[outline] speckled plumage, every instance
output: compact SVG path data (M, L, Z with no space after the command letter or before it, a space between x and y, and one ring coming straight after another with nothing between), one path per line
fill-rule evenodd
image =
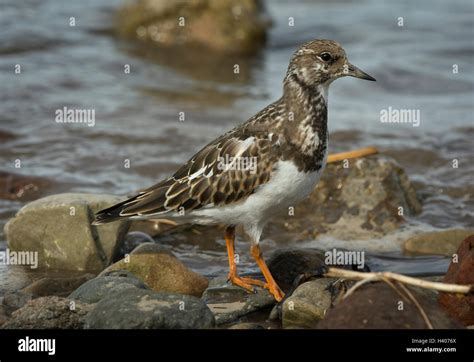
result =
M179 221L203 224L223 223L229 225L243 224L254 243L258 243L263 226L276 211L281 212L308 196L318 181L326 160L328 143L327 115L327 96L329 84L334 80L345 75L351 75L366 79L370 77L348 63L344 50L338 43L328 40L315 40L301 46L293 55L285 78L282 97L259 112L244 123L214 140L197 153L171 176L131 198L97 213L95 225L123 218L171 218ZM256 169L235 169L231 164L221 165L221 159L256 159ZM325 53L330 54L331 60L325 61Z

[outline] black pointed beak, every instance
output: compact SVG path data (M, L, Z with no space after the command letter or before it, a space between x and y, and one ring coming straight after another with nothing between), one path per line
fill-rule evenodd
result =
M348 64L347 73L346 75L355 77L361 79L372 81L376 81L376 79L371 76L355 66L351 64Z

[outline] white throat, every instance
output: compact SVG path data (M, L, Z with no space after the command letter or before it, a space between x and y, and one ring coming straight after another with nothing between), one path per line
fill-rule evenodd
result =
M326 105L328 104L328 92L329 86L331 82L329 81L326 82L321 84L320 83L317 87L318 92L322 95L323 98Z

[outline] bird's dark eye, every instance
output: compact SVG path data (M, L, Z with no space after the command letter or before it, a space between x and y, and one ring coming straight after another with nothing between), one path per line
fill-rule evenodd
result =
M322 60L327 62L327 61L331 60L332 57L330 56L332 55L326 52L324 54L323 52L320 56Z

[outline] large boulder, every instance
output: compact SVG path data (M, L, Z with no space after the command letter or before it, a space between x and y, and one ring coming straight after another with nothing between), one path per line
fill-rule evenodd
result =
M191 296L155 292L136 288L132 288L111 294L97 303L91 312L87 315L85 327L91 329L195 329L210 328L214 326L214 316L205 303L198 298Z
M445 276L443 282L467 285L474 285L474 235L471 235L462 242L453 258ZM474 294L466 295L451 293L440 293L439 298L439 303L446 311L449 315L465 325L474 325Z
M3 324L2 328L9 329L81 329L84 325L84 318L91 309L90 305L72 301L61 297L52 296L50 297L43 297L29 301L26 305L12 314L12 318Z
M203 47L218 52L230 54L243 54L252 53L261 48L265 40L268 23L263 17L262 6L260 0L195 0L191 1L185 0L168 1L164 0L136 0L127 3L117 14L117 30L120 35L127 38L136 39L160 46L171 47L180 46L190 48Z
M38 267L42 269L53 269L73 271L85 271L98 272L111 263L117 245L124 236L128 227L128 222L118 222L97 226L90 225L94 218L94 213L115 203L120 202L121 198L116 196L73 193L65 193L41 198L24 206L5 226L5 232L8 242L9 249L13 251L38 252Z
M185 294L200 297L208 285L208 281L205 277L200 275L189 269L170 252L158 245L154 245L147 243L140 246L138 250L127 257L113 264L100 274L103 275L115 270L125 270L130 272L140 279L153 290L156 291ZM149 250L154 248L156 250Z

